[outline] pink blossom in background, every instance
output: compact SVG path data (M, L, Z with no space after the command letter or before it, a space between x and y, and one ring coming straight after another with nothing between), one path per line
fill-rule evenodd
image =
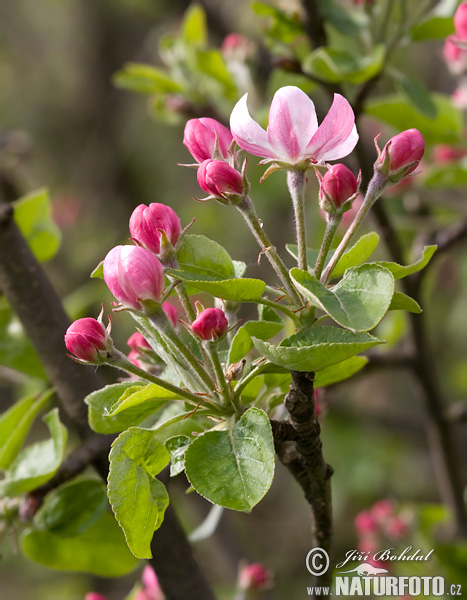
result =
M219 160L205 160L200 166L197 172L197 179L200 186L209 195L221 197L228 193L241 194L243 191L243 179L242 175L227 163Z
M142 306L141 301L148 300L159 301L165 285L164 271L160 262L153 253L139 246L118 246L109 251L104 260L104 279L111 292L120 303L128 307L141 310Z
M462 2L456 10L454 17L455 34L457 38L463 39L467 39L467 2Z
M172 304L169 302L165 302L161 304L164 311L174 327L176 327L178 323L178 311L176 307Z
M270 588L272 584L272 578L270 573L264 565L260 563L252 563L241 570L239 577L239 588L242 590L264 590Z
M183 143L190 152L195 160L200 164L205 160L218 158L214 154L217 136L219 150L223 158L227 159L228 155L228 151L233 139L231 132L224 125L212 118L201 118L199 119L192 119L187 122L185 127Z
M107 596L94 592L90 592L86 594L85 599L86 600L108 600Z
M452 146L445 144L438 144L433 147L433 152L432 156L435 163L450 163L455 162L461 159L465 156L467 156L467 150L465 149Z
M156 575L153 568L147 564L143 571L142 575L142 579L143 589L138 592L135 597L135 600L163 600L164 596L161 589Z
M355 527L359 535L364 535L370 533L376 533L379 529L379 525L370 511L362 511L356 516L355 521Z
M173 245L175 245L181 232L181 225L179 217L173 209L166 205L158 203L152 203L147 206L143 204L139 205L133 212L130 218L129 226L131 237L153 253L159 254L161 242L161 231L164 231L167 237Z
M455 107L462 109L467 109L467 83L462 83L453 93L451 97L452 102Z
M393 501L386 499L382 499L374 504L371 509L371 513L375 520L379 522L383 521L394 514L395 510L395 505Z
M73 322L68 328L65 335L65 345L69 351L81 360L93 362L99 359L99 353L106 350L106 332L103 326L96 319L87 317L79 319Z
M127 339L127 344L132 350L136 352L140 349L150 349L151 347L143 335L139 332L135 332Z
M443 55L446 63L450 71L455 75L459 75L467 70L467 50L460 48L455 42L453 36L449 36L446 40L443 50Z
M358 140L353 111L347 100L339 94L335 94L333 103L328 113L319 127L313 102L302 90L294 86L287 86L279 89L275 94L270 108L267 132L250 116L247 105L247 93L240 99L233 110L230 119L231 131L236 142L243 149L256 156L280 161L293 165L297 165L306 161L315 164L338 159L348 155L354 148Z
M391 517L385 525L385 533L390 539L397 540L404 538L407 535L409 528L407 521L399 516Z

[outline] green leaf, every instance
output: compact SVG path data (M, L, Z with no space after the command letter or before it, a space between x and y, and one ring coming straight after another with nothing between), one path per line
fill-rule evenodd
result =
M413 274L422 270L430 261L437 248L436 244L424 247L422 255L419 260L412 264L406 266L402 266L394 262L385 262L369 263L373 265L379 265L391 271L393 278L397 280Z
M23 236L28 243L33 253L38 261L43 262L51 259L56 253L60 245L61 237L61 233L59 229L52 219L51 214L51 204L48 192L44 187L19 199L13 203L14 211L14 218Z
M182 270L190 271L190 272L217 278L231 278L236 276L234 264L227 251L221 245L205 236L201 235L186 235L184 239L181 247L177 254L178 261Z
M187 46L192 47L201 47L206 45L207 41L207 27L205 11L201 5L194 3L192 3L185 13L180 33L180 37Z
M47 378L38 354L26 335L21 325L17 319L12 317L10 320L0 327L0 364L19 372L47 382ZM8 309L0 310L3 317L7 317Z
M268 36L283 43L288 44L294 41L297 36L303 32L303 28L299 19L295 16L293 17L289 16L283 11L269 4L261 2L254 2L252 5L252 9L258 16L272 17L272 22L267 31Z
M454 33L454 25L452 16L448 17L440 16L429 16L421 22L420 21L412 28L411 33L412 40L416 42L434 39L443 39Z
M155 431L132 427L120 435L113 443L110 454L110 467L108 481L108 496L118 523L123 529L128 546L137 558L152 558L150 546L154 531L159 528L162 523L169 500L165 486L155 478L168 463L170 459L169 453L163 445L155 440Z
M279 332L283 327L283 323L272 322L268 321L249 321L240 327L232 341L229 353L228 364L233 364L239 361L248 354L253 347L252 336L262 340L268 340Z
M97 522L84 532L72 537L62 537L49 531L26 530L20 538L21 550L28 558L41 565L54 569L89 573L104 577L118 577L126 574L133 570L138 564L138 560L132 555L126 544L121 530L114 518L109 512L105 512Z
M431 94L425 86L418 80L408 76L400 72L397 72L396 79L402 92L406 95L408 100L417 111L429 119L436 119L438 112L437 107L433 99Z
M172 93L181 91L181 86L162 70L146 64L131 63L127 63L122 70L118 71L113 77L113 81L116 86L122 88L135 92L145 94L161 94Z
M258 316L259 320L279 323L283 323L282 319L272 307L262 304L258 304Z
M428 118L415 109L405 96L398 94L371 99L364 108L366 113L390 125L399 131L415 128L421 132L427 144L433 144L442 143L455 144L461 139L463 128L462 114L461 110L453 106L450 96L439 94L432 94L432 98L436 106L438 115L434 120Z
M165 442L165 446L170 455L170 476L173 477L184 471L185 466L185 453L192 440L191 438L185 435L178 435L170 438Z
M467 166L461 162L457 164L447 164L431 166L427 171L423 173L423 185L429 188L453 188L467 186Z
M87 478L69 482L50 492L46 496L43 504L34 517L34 527L38 530L46 530L62 537L71 537L83 533L99 520L106 510L107 504L106 486L101 480Z
M104 260L103 260L99 262L99 263L93 270L90 275L91 279L92 278L104 279L104 274L103 270Z
M388 310L394 291L394 278L388 270L378 265L372 264L359 266L347 270L343 278L332 290L327 288L312 275L297 268L291 269L291 276L297 287L307 300L324 311L339 324L355 332L371 330L380 322Z
M379 235L374 232L370 232L361 236L359 240L349 249L342 255L332 273L333 277L339 277L344 274L347 269L361 265L363 263L369 258L376 248L379 242Z
M307 256L307 262L310 266L310 270L312 270L315 264L318 257L319 251L315 249L311 249L307 248L306 252ZM286 249L292 257L298 260L298 245L294 244L287 244ZM332 250L328 255L326 259L326 264L328 263L333 254Z
M337 364L322 370L317 373L314 380L314 384L315 388L324 387L338 383L349 378L361 370L368 362L368 358L359 356L355 356Z
M321 12L327 22L338 31L346 36L357 36L363 28L368 26L368 19L364 13L348 12L341 4L337 4L334 0L319 0L318 4Z
M422 312L422 310L418 303L412 298L400 292L394 292L394 294L389 307L389 310L404 310L413 313L418 314Z
M54 408L43 419L50 431L51 439L31 445L21 451L11 465L4 478L0 483L0 495L9 496L15 496L35 489L53 477L63 458L67 437L66 428L59 422L58 409Z
M84 400L88 407L88 419L90 427L96 432L104 434L120 432L134 424L134 414L124 412L116 416L110 417L109 415L117 405L119 400L128 389L135 388L134 391L139 391L141 386L132 382L125 382L109 385L88 395Z
M216 49L197 49L195 55L196 61L196 65L199 71L213 79L221 85L227 98L236 98L237 94L237 89L232 75L228 69L224 59L220 51Z
M247 266L245 262L236 260L231 261L233 262L235 272L234 276L237 278L242 278L246 270Z
M196 273L186 271L171 269L166 269L166 273L175 277L187 283L192 287L200 291L203 291L225 300L240 301L246 302L259 300L264 292L266 285L263 281L256 279L243 278L241 279L219 279L205 275L201 276Z
M135 423L138 423L161 408L166 405L169 400L181 399L180 395L165 389L156 384L150 383L149 384L137 385L126 390L113 406L108 416L109 419L119 414L125 413L125 417L133 416Z
M256 408L250 408L229 431L209 431L198 437L191 443L185 455L185 471L190 482L197 492L212 502L230 509L248 512L262 499L270 487L274 478L275 457L274 444L270 422L265 412Z
M286 339L278 347L254 338L253 341L256 348L271 362L287 369L309 372L317 372L354 356L367 349L384 342L366 333L353 333L349 331L332 327L321 326L302 331Z
M49 401L54 392L53 390L48 390L42 394L39 398L32 396L27 397L17 402L9 409L0 416L0 469L8 469L20 450L23 443L29 431L31 426L39 413Z
M349 50L321 47L314 50L303 60L303 69L306 73L332 83L343 81L354 84L361 84L376 76L380 72L384 62L385 54L385 49L383 45L377 45L368 53L362 56L359 56Z

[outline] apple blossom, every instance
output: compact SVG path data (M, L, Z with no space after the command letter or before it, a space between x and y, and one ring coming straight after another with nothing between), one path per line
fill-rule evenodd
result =
M335 94L333 103L328 113L319 127L313 102L302 90L294 86L287 86L279 89L275 94L271 104L267 132L248 113L247 93L238 101L232 112L230 119L231 130L235 140L240 147L254 155L259 156L281 165L302 168L347 156L354 148L358 140L353 110L347 100L339 94Z
M197 336L206 341L215 341L224 335L228 328L228 321L223 311L218 308L207 308L201 312L191 325L193 331Z
M243 179L242 175L227 163L219 160L205 160L200 166L197 172L198 183L203 190L210 195L217 197L225 197L226 194L242 194L244 187Z
M325 211L326 209L326 204L331 202L334 207L339 208L345 203L357 195L359 184L357 179L351 171L343 164L337 164L330 167L322 178L320 188L320 204Z
M272 578L270 573L264 565L260 563L252 563L241 570L239 577L239 582L238 584L240 589L246 591L258 591L270 588L272 583Z
M228 155L228 151L233 139L232 135L229 129L214 119L210 118L202 118L198 119L192 119L187 122L185 127L183 143L190 152L195 160L200 164L207 159L222 158L227 159ZM215 156L216 144L216 136L217 138L218 149L221 156Z
M404 177L414 171L417 167L424 153L425 147L425 142L421 133L415 128L404 131L390 139L384 147L379 158L377 165L379 170L390 176L400 175Z
M159 254L161 249L161 231L165 232L166 236L173 246L175 245L181 232L181 226L179 217L171 207L158 203L152 203L147 206L143 204L139 205L133 212L130 218L129 225L130 233L133 239L155 254Z
M178 312L176 307L170 303L168 302L163 302L162 304L162 308L166 314L173 326L174 327L176 327L178 322Z
M106 332L102 324L94 318L87 317L79 319L73 322L68 328L65 335L65 344L68 350L82 361L93 362L99 361L100 352L106 351Z
M143 308L141 301L148 300L159 302L163 291L165 282L163 268L160 262L154 254L144 248L137 246L117 246L108 253L104 260L104 279L109 289L118 301L125 306L139 310Z

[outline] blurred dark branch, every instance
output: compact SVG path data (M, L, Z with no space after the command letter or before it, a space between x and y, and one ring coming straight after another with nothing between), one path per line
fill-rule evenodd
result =
M435 244L438 248L435 255L435 258L439 257L441 254L451 250L455 246L460 243L467 243L467 220L464 220L463 222L454 226L441 230L435 234L429 242L431 244Z
M108 472L107 454L110 447L109 437L101 444L93 441L94 436L87 423L87 411L83 400L85 396L104 385L93 369L84 368L71 360L66 355L63 338L70 321L63 308L61 301L41 267L37 262L15 223L12 206L0 201L0 289L5 295L39 354L46 372L56 390L60 403L77 431L82 438L93 436L70 457L60 473L58 484L75 469L83 470L85 456L92 460L101 477L106 480ZM214 595L205 577L193 557L191 547L172 509L169 505L163 525L158 531L153 542L154 557L151 562L158 575L162 588L170 600L185 600L188 596L194 600L214 600ZM183 589L179 592L174 588L183 579Z
M327 45L327 35L324 26L324 18L318 0L301 0L300 4L301 4L304 16L303 21L304 27L307 34L314 49Z

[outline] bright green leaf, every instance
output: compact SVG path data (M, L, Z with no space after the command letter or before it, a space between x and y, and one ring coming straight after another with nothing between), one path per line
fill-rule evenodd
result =
M401 72L397 72L396 80L398 83L400 88L414 108L428 119L436 119L438 112L437 107L428 89L418 80L407 76Z
M117 520L124 532L128 546L137 558L152 558L150 544L155 530L161 526L169 500L165 486L155 478L171 459L165 447L155 440L155 431L132 427L120 435L112 445L110 456L110 467L108 481L108 496Z
M171 400L182 399L179 395L155 384L149 383L135 386L126 390L123 394L112 407L111 411L108 415L108 419L117 415L125 413L125 417L133 416L135 425L164 406Z
M94 269L91 273L89 277L94 278L104 279L104 275L103 270L104 261L103 260L99 262L99 263Z
M319 0L318 4L321 12L327 22L338 31L346 36L355 36L359 34L362 29L368 27L368 19L363 11L355 12L347 11L342 4L338 4L333 0Z
M276 310L269 306L262 304L258 304L258 316L259 320L279 323L283 323L281 317L277 314Z
M128 389L133 388L135 392L141 390L141 385L134 382L125 382L108 385L101 389L91 393L84 400L88 407L88 419L90 427L96 432L104 434L120 432L134 424L134 414L130 413L124 413L111 417L109 415L117 405L119 400Z
M322 370L317 373L314 380L314 384L315 388L324 387L338 383L349 378L361 370L368 362L368 358L359 356L354 356L337 364Z
M390 125L399 131L415 128L421 132L427 144L433 144L442 143L455 144L461 139L463 128L462 112L452 104L451 98L447 95L433 94L432 97L437 109L438 117L434 120L430 119L423 115L400 93L371 100L366 104L365 113Z
M278 347L254 338L253 341L256 348L271 362L287 369L309 372L317 372L354 356L367 349L384 342L366 333L353 333L349 331L332 327L322 326L304 330L286 339Z
M162 70L147 64L127 63L122 70L118 71L114 76L113 80L116 86L122 88L130 90L134 92L146 94L164 94L178 92L181 90L181 86Z
M422 312L422 310L418 303L412 298L400 292L394 292L394 294L390 305L389 310L404 310L413 313L418 314Z
M228 69L224 59L220 51L216 49L196 49L196 65L200 72L208 76L221 84L225 95L229 98L236 98L237 94L237 89L232 75Z
M274 443L269 418L261 409L249 408L230 431L210 431L196 438L190 445L185 455L185 471L190 482L197 492L212 502L230 509L248 512L261 500L271 486L274 475L275 459Z
M268 36L285 44L288 44L294 41L297 36L303 32L303 27L296 15L290 16L284 11L272 5L261 2L254 2L252 5L252 10L259 16L271 17L271 25L268 27L267 32Z
M339 324L355 332L371 330L380 322L388 310L394 291L394 278L388 270L375 264L371 265L367 264L359 267L355 267L347 270L342 280L331 289L327 288L311 274L296 268L291 270L291 277L300 293L315 306L323 310Z
M201 276L196 273L186 271L171 269L166 269L166 273L175 277L187 283L192 287L200 291L203 291L225 300L240 301L254 301L259 300L264 292L266 285L263 281L256 279L243 278L241 279L218 279L205 275Z
M332 277L339 277L344 274L348 268L359 266L369 258L376 248L379 242L379 235L374 232L370 232L361 236L359 240L349 249L342 255L332 273Z
M88 529L101 518L107 507L106 485L101 480L87 478L66 483L48 493L45 498L44 502L34 517L34 527L38 530L46 530L62 537L71 537L82 533Z
M137 566L139 561L132 555L126 544L121 530L114 518L109 512L105 512L97 522L84 532L72 537L62 537L49 531L38 531L30 528L23 533L20 540L22 552L30 559L37 563L46 567L61 570L89 573L104 577L117 577L127 574Z
M373 48L372 51L362 56L357 55L349 50L321 47L314 50L303 60L303 68L306 73L332 83L343 81L354 84L361 84L376 76L380 72L384 62L385 52L384 46L378 45Z
M170 438L165 442L165 446L170 455L170 476L173 477L184 471L185 466L185 453L192 440L191 438L185 435L178 435Z
M283 327L283 323L272 322L268 321L248 321L239 328L231 344L228 361L230 365L239 361L247 355L254 346L250 336L263 340L268 340L279 332Z
M59 422L58 409L54 408L43 419L50 431L51 439L28 446L20 452L9 468L0 484L0 495L9 496L15 496L35 489L53 477L63 458L67 437L67 429Z
M396 280L413 274L422 270L430 261L437 248L436 244L424 247L422 255L419 260L412 264L406 266L402 266L397 263L391 262L383 262L371 263L369 264L379 265L389 270Z
M49 401L54 392L53 390L48 390L42 394L39 398L32 396L20 400L0 416L0 469L7 469L18 454L31 426L39 413Z
M420 22L418 21L411 31L411 36L413 41L424 41L434 39L443 39L454 33L454 25L452 15L451 17L437 16L429 16Z
M186 45L190 47L201 47L206 45L207 41L207 27L205 11L201 5L194 3L189 6L189 7L185 13L180 33L181 38Z
M56 253L60 245L61 237L61 231L51 218L51 204L49 195L47 190L43 188L27 195L19 199L13 203L14 211L14 218L23 236L28 243L37 260L43 262L51 259Z
M12 318L9 322L0 327L0 364L19 372L35 378L46 381L48 380L37 352L25 333L20 323L16 318ZM6 311L1 311L5 316Z
M457 164L447 164L430 166L423 174L423 185L429 188L448 188L465 187L467 184L467 166L461 162Z
M235 269L233 262L228 253L220 244L202 235L186 235L184 239L181 247L177 254L178 261L182 270L190 271L190 272L217 278L231 278L236 276Z

